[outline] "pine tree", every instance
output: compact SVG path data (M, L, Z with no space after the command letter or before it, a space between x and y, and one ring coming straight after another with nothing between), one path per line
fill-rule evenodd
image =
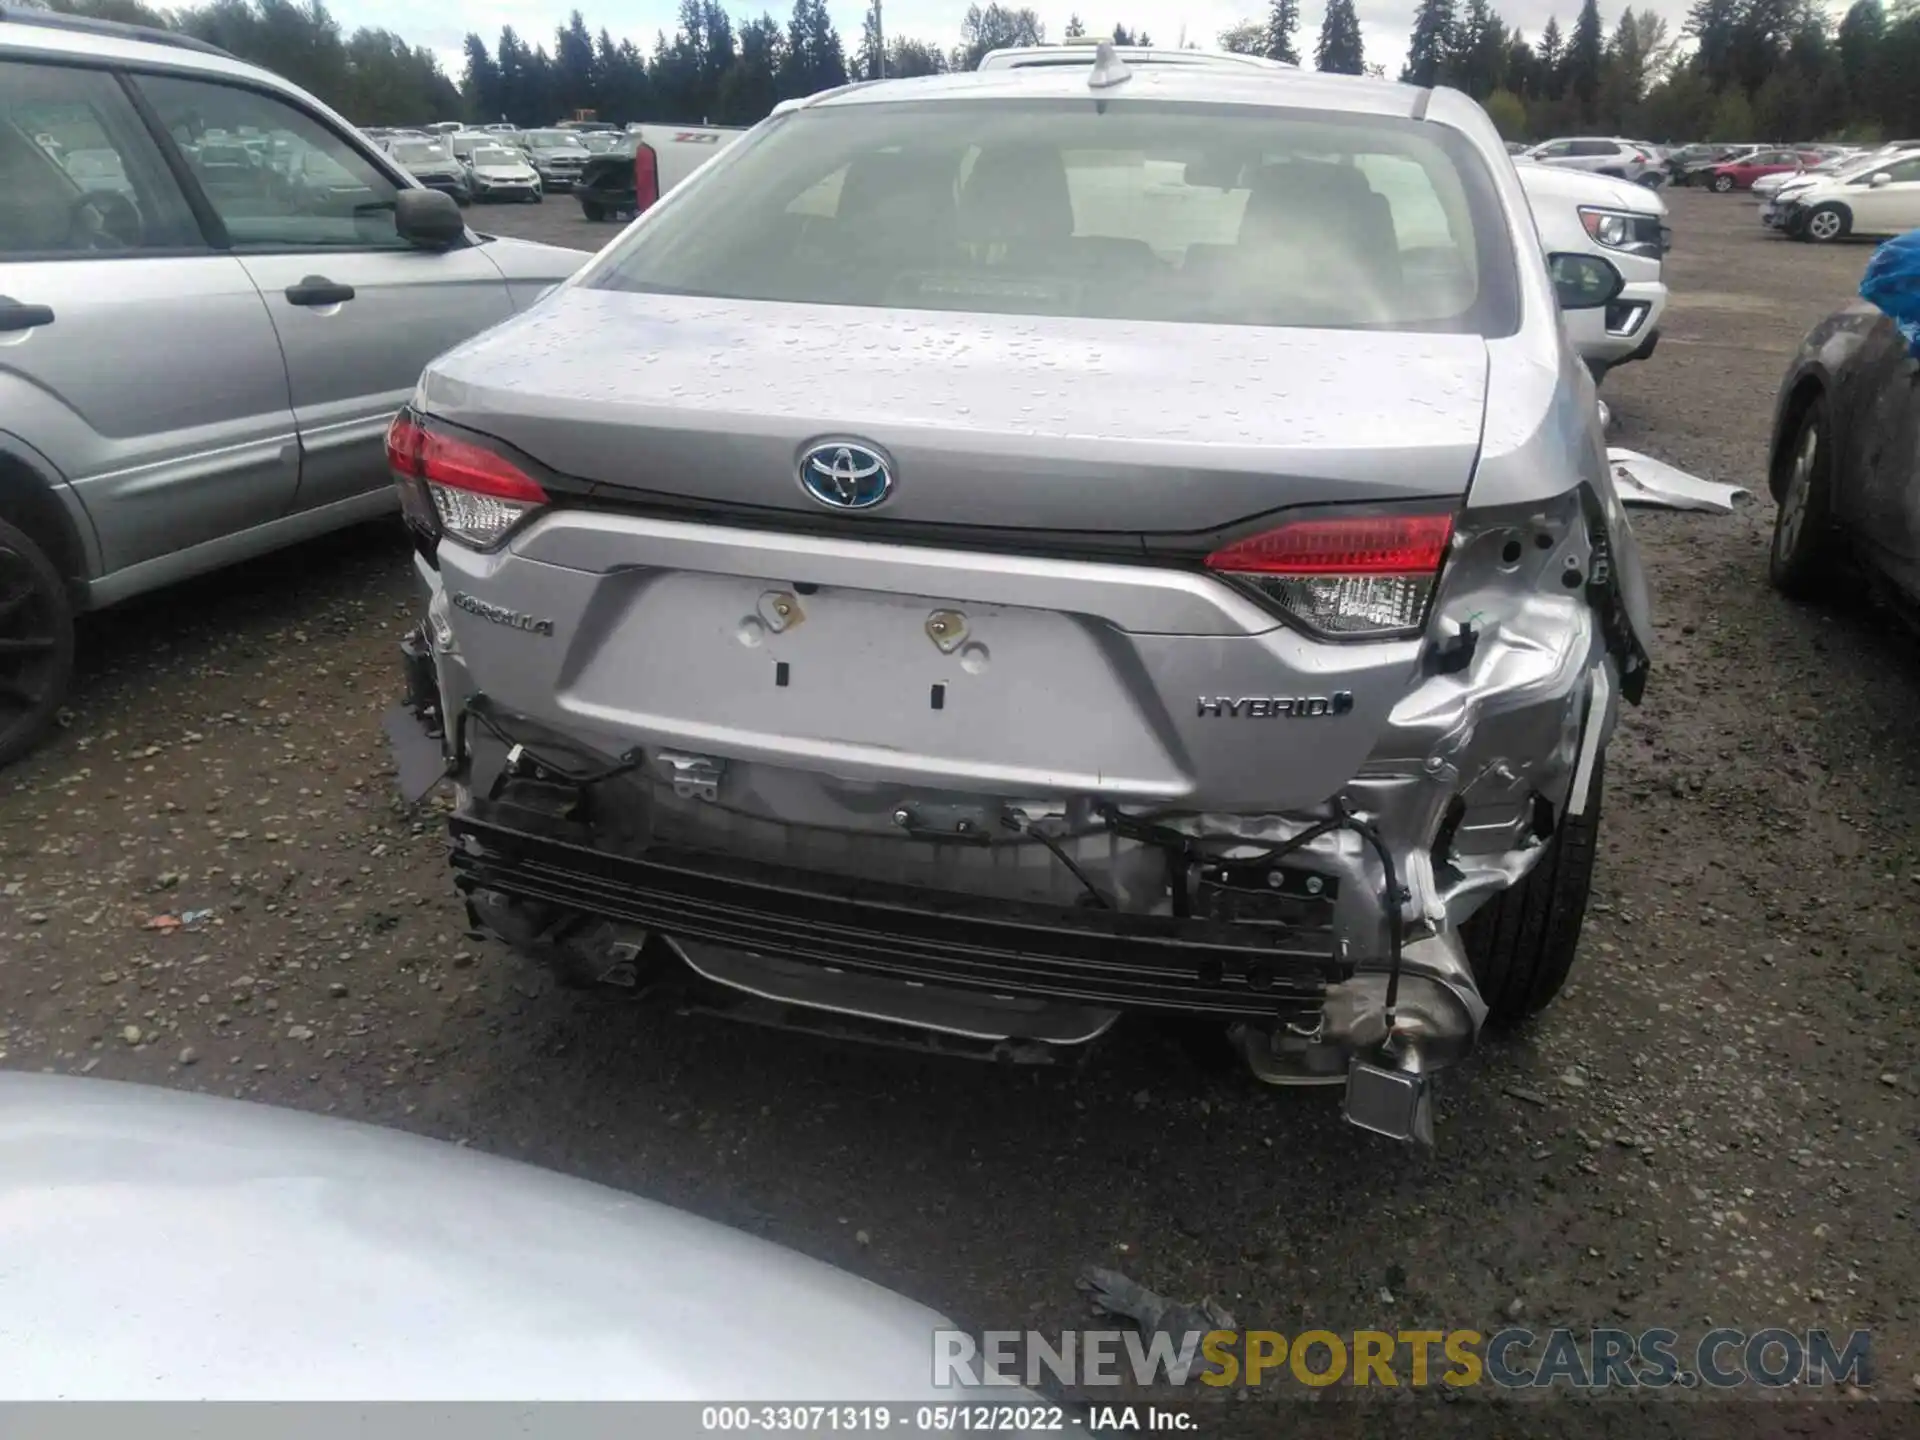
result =
M1403 82L1423 86L1431 86L1446 81L1446 62L1454 41L1456 22L1453 0L1420 0L1414 26L1406 65L1400 77Z
M500 71L482 36L470 32L464 37L465 65L461 86L468 114L483 122L489 122L501 112Z
M1329 0L1315 51L1315 65L1320 71L1340 74L1359 75L1367 73L1362 36L1353 0Z
M1565 50L1563 36L1556 17L1550 17L1542 33L1537 49L1540 91L1547 99L1558 99L1562 91Z
M1065 31L1066 39L1079 39L1084 37L1086 33L1084 24L1077 13L1072 13L1069 18Z
M1567 49L1566 65L1568 90L1579 106L1582 119L1591 121L1600 86L1604 44L1601 24L1596 0L1583 0Z
M1537 60L1533 50L1522 32L1516 30L1510 34L1501 86L1523 99L1533 94L1536 87Z
M1294 37L1299 25L1299 0L1272 0L1267 23L1264 53L1268 58L1298 65L1300 57Z
M868 80L882 78L885 71L885 41L880 0L871 0L863 21L861 42L856 62L857 78Z
M563 116L570 116L575 110L595 108L596 103L594 88L594 46L581 12L577 9L572 12L567 25L557 28L553 70L555 97Z

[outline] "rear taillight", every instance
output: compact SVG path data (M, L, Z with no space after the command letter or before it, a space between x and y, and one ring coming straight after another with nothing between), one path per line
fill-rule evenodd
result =
M660 197L658 162L657 152L648 144L641 142L636 145L634 160L634 173L636 204L636 214L646 212Z
M1451 513L1298 520L1229 544L1207 557L1206 568L1252 589L1310 629L1333 638L1382 638L1416 632L1423 626L1453 529Z
M495 545L528 516L548 503L547 492L515 464L484 446L425 426L409 411L400 412L390 426L387 438L388 460L401 494L403 511L410 526L433 539L445 535L480 549Z

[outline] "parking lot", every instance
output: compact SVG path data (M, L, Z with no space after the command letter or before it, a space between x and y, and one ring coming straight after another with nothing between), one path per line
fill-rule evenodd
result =
M1266 1091L1150 1032L1119 1037L1074 1070L997 1069L733 1026L553 989L539 971L465 937L435 812L396 799L379 720L397 685L393 645L412 617L413 579L396 523L367 527L92 618L70 725L40 754L0 775L0 1065L158 1082L372 1119L547 1165L685 1206L850 1267L976 1325L1049 1329L1083 1322L1076 1272L1103 1263L1183 1300L1214 1296L1246 1326L1285 1330L1530 1325L1872 1327L1882 1394L1919 1387L1920 1249L1913 1244L1920 1133L1920 648L1871 605L1826 612L1784 603L1764 580L1772 506L1763 493L1732 516L1639 514L1661 628L1654 680L1612 751L1599 886L1575 980L1542 1022L1442 1080L1435 1155L1396 1149L1342 1123L1335 1092ZM1746 198L1674 193L1673 302L1658 355L1607 380L1614 442L1761 492L1774 386L1803 331L1855 290L1869 247L1793 245L1763 233ZM473 210L474 225L586 248L614 235L556 196L540 207Z

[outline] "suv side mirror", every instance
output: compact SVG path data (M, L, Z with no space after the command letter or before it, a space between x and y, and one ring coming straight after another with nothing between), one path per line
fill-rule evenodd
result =
M1561 253L1548 256L1548 265L1559 305L1564 310L1583 310L1603 307L1614 300L1624 287L1624 280L1619 271L1608 261L1598 256L1574 253Z
M417 246L427 249L448 249L465 237L465 221L454 198L440 191L422 188L405 188L398 191L395 203L395 228L400 237Z
M1889 172L1877 172L1870 177L1869 184L1870 188L1878 188L1892 183L1893 177Z

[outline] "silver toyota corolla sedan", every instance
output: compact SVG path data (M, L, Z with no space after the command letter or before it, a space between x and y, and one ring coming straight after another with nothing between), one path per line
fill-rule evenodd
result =
M1552 999L1573 961L1593 863L1607 737L1648 676L1648 601L1635 545L1607 472L1593 389L1555 310L1611 300L1618 277L1580 256L1542 256L1516 175L1487 117L1462 94L1332 76L1127 68L1108 54L1095 64L858 85L787 108L728 150L529 313L435 361L390 434L390 457L418 543L426 618L405 647L413 727L392 726L414 789L454 776L454 866L478 924L582 981L630 986L689 971L767 1014L1033 1055L1094 1040L1129 1012L1217 1023L1263 1080L1346 1085L1347 1115L1382 1134L1427 1138L1429 1073Z

